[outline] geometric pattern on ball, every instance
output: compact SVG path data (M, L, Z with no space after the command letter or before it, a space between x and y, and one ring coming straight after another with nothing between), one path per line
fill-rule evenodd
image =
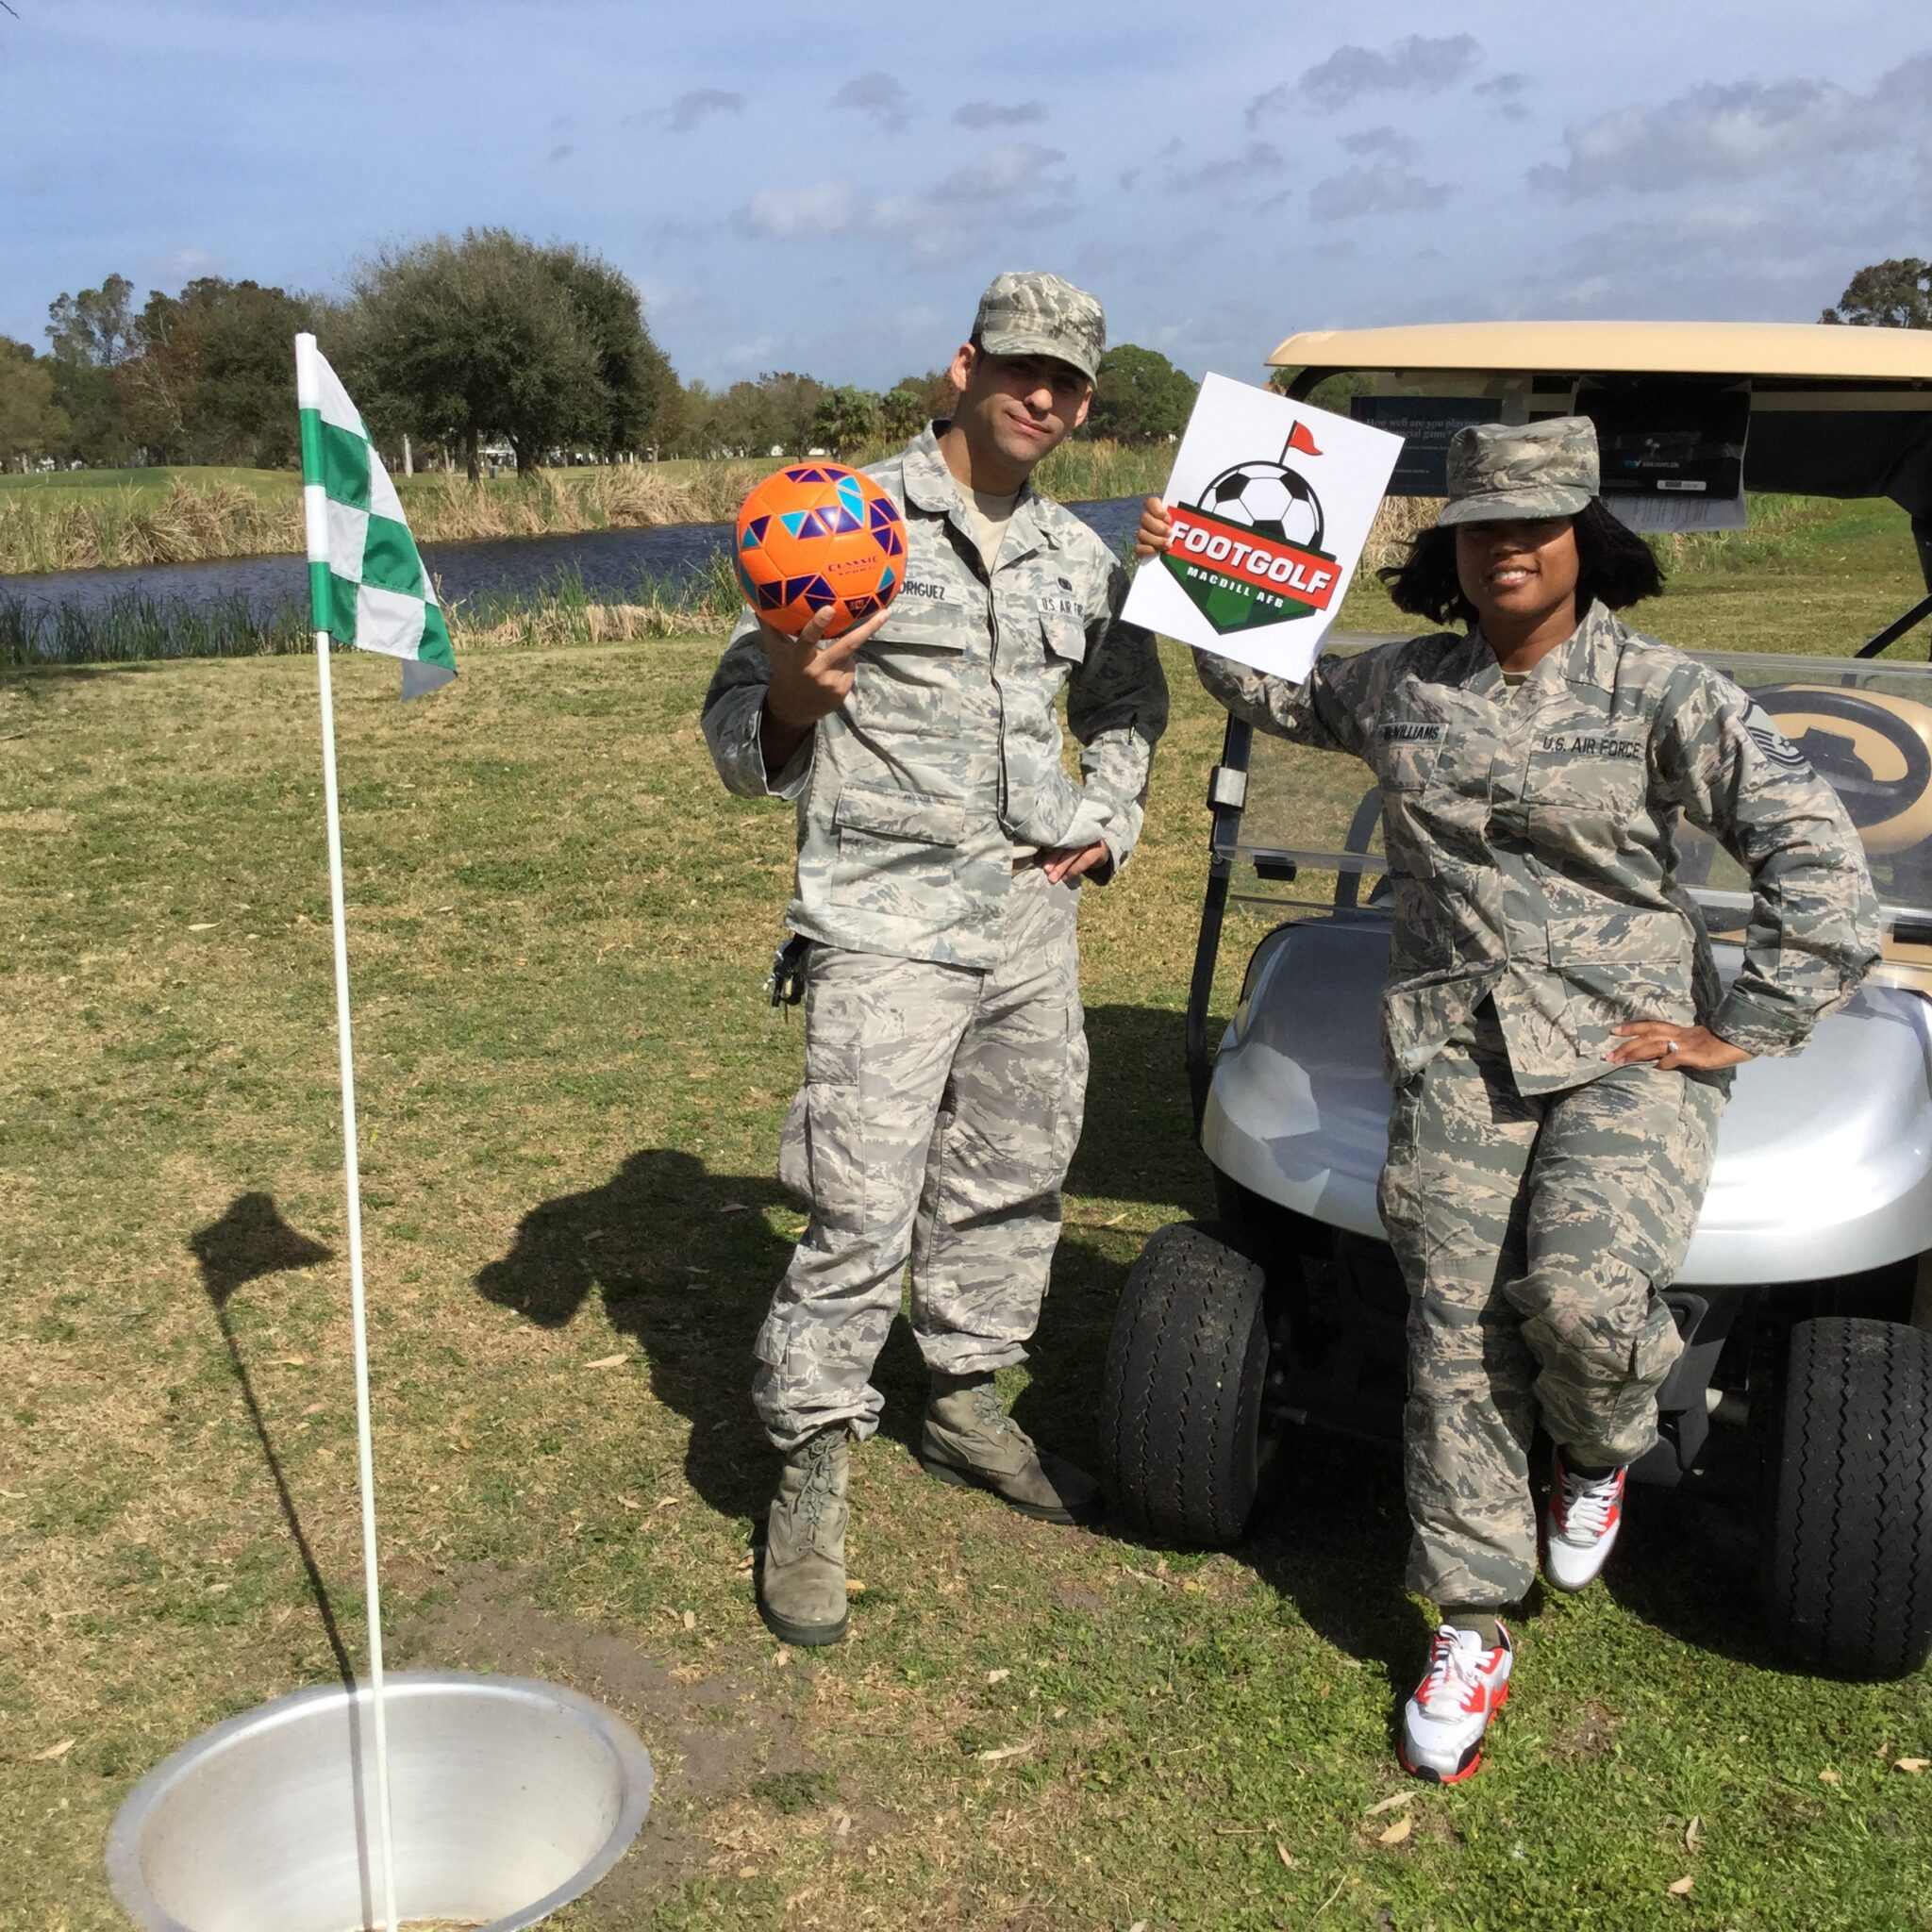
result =
M1224 519L1274 540L1320 550L1324 532L1324 514L1318 498L1305 477L1284 465L1274 461L1248 461L1234 466L1214 478L1201 497L1199 508Z
M764 622L785 634L797 635L819 610L831 607L834 615L825 635L833 638L893 600L903 579L906 536L904 518L896 504L872 477L833 463L816 462L791 465L763 479L749 492L738 514L734 558L737 575L748 603Z

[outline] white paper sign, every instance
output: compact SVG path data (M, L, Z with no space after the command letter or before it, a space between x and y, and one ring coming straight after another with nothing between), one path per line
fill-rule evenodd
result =
M1168 552L1139 566L1123 611L1128 621L1299 683L1306 676L1342 602L1403 443L1400 437L1249 385L1210 374L1204 379L1164 496L1175 528Z

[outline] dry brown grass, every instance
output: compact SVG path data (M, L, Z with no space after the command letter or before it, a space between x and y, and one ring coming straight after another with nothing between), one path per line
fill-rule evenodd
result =
M263 475L257 490L217 476L174 475L164 490L135 485L89 491L0 491L0 575L112 566L161 564L301 551L304 536L298 480L291 475ZM717 461L591 466L471 482L441 472L397 480L410 526L421 541L470 541L617 528L724 522L731 518L753 483L774 467L774 459L725 459ZM1077 501L1141 493L1159 486L1171 458L1170 452L1080 441L1054 454L1041 468L1040 483L1050 494Z
M0 575L185 562L248 555L298 553L305 540L299 489L292 475L260 492L220 478L192 480L176 475L163 491L134 487L81 492L9 492L0 496ZM624 527L716 522L728 518L767 464L724 462L683 467L673 475L644 464L539 472L529 477L476 482L439 474L403 480L400 486L412 530L422 541L462 541Z
M250 491L228 482L190 483L176 476L162 494L132 489L40 498L23 494L0 497L0 574L188 562L217 557L300 550L304 542L300 496L291 492L287 501L268 501Z
M546 647L633 641L715 633L721 626L708 610L675 604L565 604L554 602L535 605L493 623L471 623L453 612L450 625L453 643L459 656L477 648Z
M1416 497L1409 498L1387 497L1379 507L1359 564L1364 573L1400 564L1415 537L1433 525L1442 506L1441 499Z
M628 465L541 472L521 481L476 484L441 474L413 479L405 500L412 527L421 541L472 541L591 529L720 522L733 515L749 488L770 466L755 462L724 462L697 467L684 475L665 476L652 465Z

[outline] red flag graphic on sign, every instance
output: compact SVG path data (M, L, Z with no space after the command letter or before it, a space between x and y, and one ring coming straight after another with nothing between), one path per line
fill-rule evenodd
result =
M1316 445L1310 433L1304 423L1297 421L1292 427L1285 451L1297 451L1309 456L1320 457L1322 452Z

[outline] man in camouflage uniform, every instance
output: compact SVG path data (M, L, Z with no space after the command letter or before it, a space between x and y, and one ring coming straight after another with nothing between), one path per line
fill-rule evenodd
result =
M1319 661L1298 688L1204 652L1197 664L1206 688L1256 727L1367 760L1379 782L1394 921L1382 1036L1394 1103L1379 1208L1411 1292L1405 1477L1414 1531L1407 1583L1441 1607L1436 1657L1406 1717L1405 1762L1443 1780L1473 1772L1484 1724L1506 1687L1511 1652L1495 1612L1526 1593L1539 1554L1526 1454L1539 1410L1559 1451L1544 1573L1558 1588L1583 1588L1602 1568L1621 1518L1624 1471L1657 1441L1657 1391L1683 1346L1661 1293L1682 1260L1703 1200L1732 1065L1757 1055L1796 1052L1820 1018L1848 999L1875 958L1879 922L1858 840L1839 800L1741 689L1716 672L1623 625L1601 602L1555 611L1534 648L1507 651L1507 606L1524 603L1598 488L1596 438L1587 418L1461 430L1451 446L1446 525L1474 525L1456 540L1457 578L1481 625ZM1754 901L1740 973L1723 990L1698 908L1673 871L1678 817L1710 831L1751 874Z
M1061 1186L1081 1125L1087 1059L1075 951L1076 881L1109 879L1132 853L1168 697L1151 635L1118 621L1126 575L1087 525L1030 487L1031 468L1084 419L1106 337L1095 299L1050 275L996 277L951 369L957 411L874 471L908 519L906 580L889 609L820 648L821 623L792 641L741 618L707 695L703 724L720 774L735 793L797 801L799 852L789 924L808 941L806 1079L784 1131L780 1174L808 1197L812 1216L756 1343L755 1405L784 1462L758 1590L765 1622L787 1641L830 1643L844 1635L847 1443L875 1430L882 1398L868 1381L913 1262L912 1327L934 1378L920 1445L924 1466L941 1480L981 1486L1031 1517L1084 1521L1099 1504L1091 1479L1031 1443L998 1401L994 1372L1023 1359L1037 1321L1059 1225ZM1083 781L1065 772L1055 706L1063 690Z

